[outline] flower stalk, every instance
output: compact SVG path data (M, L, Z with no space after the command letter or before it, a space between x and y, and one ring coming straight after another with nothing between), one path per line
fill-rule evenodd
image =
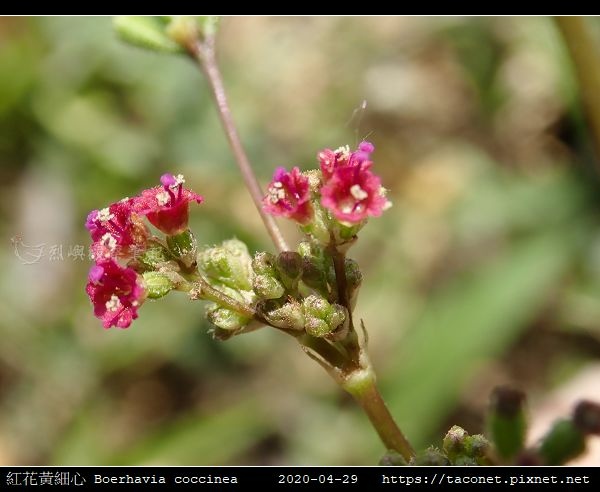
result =
M216 59L214 34L207 35L203 41L192 39L187 42L186 47L191 57L197 62L204 72L210 87L223 128L244 181L263 222L275 246L280 253L289 249L283 236L273 217L265 213L262 206L263 192L253 170L238 133L228 102L221 75Z

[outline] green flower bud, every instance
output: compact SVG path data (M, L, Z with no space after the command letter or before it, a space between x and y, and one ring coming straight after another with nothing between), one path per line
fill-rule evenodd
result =
M410 465L421 466L446 466L450 465L449 459L438 449L432 446L426 450L417 454L410 462Z
M285 292L285 288L281 282L275 266L277 260L275 256L266 252L260 252L255 254L251 264L254 274L252 277L252 287L259 298L266 299L276 299L282 297Z
M157 17L135 16L118 16L113 19L113 26L118 35L125 41L136 46L155 51L170 53L183 53L182 47L168 36L166 32L166 24L163 19Z
M408 464L404 458L397 452L392 450L388 450L385 455L381 458L379 462L379 466L407 466Z
M466 441L468 434L461 426L454 425L447 433L443 440L443 449L450 460L454 460L460 455L464 455L466 452Z
M166 30L166 32L171 39L184 48L190 45L198 36L198 27L196 19L190 16L172 16L169 24Z
M499 457L505 460L510 460L518 454L523 448L525 442L526 430L526 421L524 409L525 395L520 391L506 387L498 387L492 393L488 423L489 432Z
M323 298L315 295L310 295L303 299L303 303L305 318L305 328L308 334L317 337L323 337L335 331L346 319L346 314L344 308L337 304L331 304Z
M254 275L252 282L252 288L259 298L266 299L277 299L283 296L285 292L285 288L278 280L271 276L265 275Z
M148 244L146 249L140 254L136 254L130 266L134 267L138 272L151 271L155 271L168 262L173 259L169 251L160 244L152 241L151 240Z
M315 256L318 254L316 250L318 249L316 247L312 242L308 241L304 241L300 242L297 248L298 253L303 257L307 258L310 257Z
M316 318L306 318L305 323L305 329L308 334L312 336L321 338L324 337L333 331L329 325L323 320Z
M351 259L345 259L345 268L347 292L347 296L351 309L354 309L363 277L357 262Z
M302 267L303 263L302 258L297 252L287 251L279 254L276 261L276 265L279 272L282 275L293 281L299 279L302 273Z
M254 255L251 265L253 270L256 274L263 274L275 276L276 274L275 264L276 262L276 258L273 254L266 252L259 252Z
M196 240L193 234L188 229L182 233L170 236L167 236L167 245L172 254L182 262L186 267L190 268L196 264L197 246Z
M280 328L290 329L300 331L304 330L305 326L305 319L302 305L295 300L291 300L280 307L272 309L265 313L265 318L273 325Z
M144 280L148 298L153 299L161 298L175 288L175 286L171 280L165 275L161 273L153 271L149 271L142 274Z
M572 420L559 420L553 426L549 432L543 439L539 449L539 453L545 465L561 465L583 453L585 449L585 437L582 431L573 424Z
M207 318L210 322L219 328L230 331L239 329L247 325L250 319L242 315L235 311L212 304L212 305L208 307L206 312Z
M488 452L490 448L490 444L488 440L481 434L475 434L477 435L468 436L465 441L466 455L476 458L483 458L487 457Z
M250 269L251 259L245 244L238 240L234 239L232 240L224 241L222 245L209 248L201 252L198 256L198 261L199 267L206 276L211 280L229 287L236 290L249 290L252 288L250 280Z
M462 455L457 457L453 460L452 465L457 466L478 466L479 464L477 460L470 456Z

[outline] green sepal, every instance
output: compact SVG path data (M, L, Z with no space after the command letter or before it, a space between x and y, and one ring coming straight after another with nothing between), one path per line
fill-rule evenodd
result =
M171 280L164 274L154 271L149 271L142 274L143 277L148 298L153 299L157 299L163 297L176 287Z
M153 51L178 54L184 52L183 48L177 43L170 38L166 32L167 24L164 18L158 17L134 16L117 16L113 18L113 26L118 35L125 41L133 45Z

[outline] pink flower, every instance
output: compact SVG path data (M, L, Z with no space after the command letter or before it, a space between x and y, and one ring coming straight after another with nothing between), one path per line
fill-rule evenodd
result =
M354 224L361 222L369 216L379 217L383 211L390 207L391 203L385 198L385 190L381 185L381 179L368 169L371 165L370 161L364 161L360 164L336 168L327 182L321 189L322 205L331 211L337 220L343 223Z
M146 216L152 225L169 236L181 233L187 229L190 202L202 203L205 199L182 186L185 181L182 175L163 174L160 179L162 185L142 191L141 195L134 198L134 210L138 213Z
M135 248L143 248L147 238L148 232L140 217L133 212L133 201L129 199L124 199L103 209L91 211L86 220L86 227L90 232L93 241L92 250L95 259L115 257L124 257L133 253Z
M267 194L263 199L263 207L266 212L276 216L283 216L299 222L301 224L307 224L311 219L313 215L313 211L310 202L310 189L308 177L302 174L298 167L294 167L289 174L284 168L280 167L275 170L272 180L268 187Z
M129 327L133 319L138 317L137 310L145 297L145 290L141 283L141 278L133 269L121 266L112 259L100 261L90 269L86 291L94 306L94 315L102 320L104 328L116 327L125 328Z
M324 149L317 155L320 165L324 182L327 183L337 169L345 167L350 167L362 165L364 169L368 169L373 164L370 160L370 154L374 151L374 147L370 142L364 141L359 144L358 151L350 152L349 146L340 147L334 151L330 149Z
M164 174L161 178L162 187L156 187L143 191L141 196L134 198L134 210L138 213L146 216L153 225L167 235L175 235L185 231L188 225L189 211L189 203L194 201L199 204L203 202L203 197L182 187L185 180L183 175Z

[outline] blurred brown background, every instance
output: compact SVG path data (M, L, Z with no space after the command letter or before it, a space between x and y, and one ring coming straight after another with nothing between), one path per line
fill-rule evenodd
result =
M356 314L365 321L383 394L407 435L419 448L436 441L454 422L479 433L490 390L499 383L513 383L528 391L531 411L545 429L557 412L564 415L577 398L600 399L600 185L568 55L551 18L224 18L219 36L219 55L234 115L261 182L267 183L275 165L315 167L317 150L370 139L376 146L374 170L382 175L395 207L364 229L351 255L362 264L365 280ZM83 290L90 261L79 254L89 241L83 225L88 212L156 183L162 172L184 173L191 188L205 196L206 203L192 211L192 228L202 244L210 245L235 235L253 250L272 248L238 175L201 74L184 58L149 53L123 44L114 37L109 18L0 18L0 464L375 464L384 449L358 409L290 339L266 329L222 343L209 338L202 306L176 294L142 307L139 319L127 330L103 330Z

